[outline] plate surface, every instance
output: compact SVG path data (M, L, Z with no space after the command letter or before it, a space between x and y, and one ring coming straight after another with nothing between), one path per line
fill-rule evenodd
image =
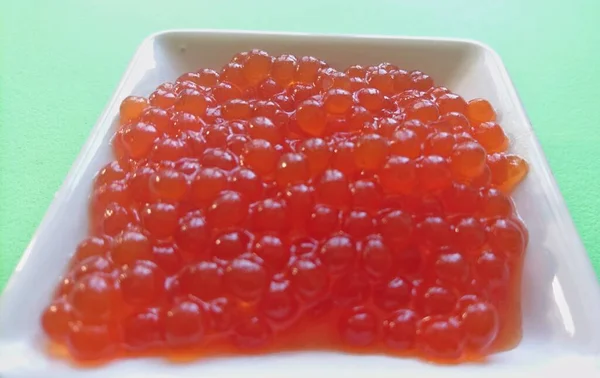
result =
M600 377L600 288L585 251L516 92L498 55L488 47L472 41L445 39L368 36L346 36L199 30L162 32L146 39L139 48L107 108L99 120L24 254L0 300L0 377L166 377L175 375L182 377L252 376L269 377L304 377L308 376L361 377L376 372L378 377L397 376L400 371L405 376L449 377L492 376L561 376L576 373L578 377ZM41 332L38 319L67 263L72 252L87 230L87 203L94 174L112 158L109 142L120 101L128 95L147 95L163 81L172 81L184 72L202 67L219 68L236 52L260 47L272 54L289 53L318 56L341 70L349 64L370 64L388 61L407 69L420 69L435 78L437 85L445 85L466 98L483 97L489 99L498 111L499 120L511 138L511 151L523 155L532 166L528 177L515 193L516 208L530 230L530 243L526 255L522 293L524 329L523 340L516 349L491 356L485 363L450 366L437 366L416 360L378 356L358 356L334 352L294 352L263 356L207 359L184 364L174 364L158 358L142 358L116 361L93 369L82 369L47 356L41 348Z

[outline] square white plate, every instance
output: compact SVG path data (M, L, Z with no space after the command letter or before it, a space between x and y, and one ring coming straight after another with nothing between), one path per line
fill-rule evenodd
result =
M345 36L219 31L168 31L151 36L142 43L108 106L96 125L18 265L0 301L0 377L164 377L168 376L193 377L233 376L288 377L326 376L341 377L389 376L466 377L521 375L529 377L556 376L600 377L600 289L593 270L515 90L498 55L489 48L477 42L447 39L364 36ZM235 52L261 47L273 54L288 53L317 56L342 69L349 64L370 64L388 61L409 69L420 69L433 76L437 83L448 87L467 98L482 97L489 99L498 111L501 123L511 138L513 152L523 155L531 165L530 174L515 194L517 209L530 230L530 243L526 257L522 292L523 298L524 333L522 342L513 350L491 356L486 363L451 366L437 366L416 360L378 356L357 356L334 352L298 352L264 356L210 359L176 365L157 358L144 358L116 361L95 369L82 369L48 357L41 348L38 319L75 246L87 231L87 201L94 175L111 157L109 142L121 99L131 94L147 95L160 83L173 80L181 73L203 67L217 68L226 62Z

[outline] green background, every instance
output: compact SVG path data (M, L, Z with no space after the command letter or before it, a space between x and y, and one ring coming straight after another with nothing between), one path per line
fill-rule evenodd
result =
M486 0L361 0L342 1L180 0L0 0L0 289L4 286L91 129L109 99L138 44L150 33L171 28L213 28L316 32L463 37L480 40L488 44L502 56L520 94L596 270L600 274L600 232L600 198L597 186L600 182L600 138L598 117L600 84L600 33L597 22L600 11L598 0L557 1Z

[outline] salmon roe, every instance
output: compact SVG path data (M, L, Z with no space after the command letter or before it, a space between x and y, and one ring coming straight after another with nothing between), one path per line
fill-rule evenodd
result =
M167 354L172 350L210 354L215 350L242 353L303 347L308 339L326 348L400 353L438 362L471 360L516 346L521 333L519 282L528 235L509 195L526 176L529 168L524 159L508 152L509 140L488 100L478 98L467 101L422 71L407 71L387 62L371 66L353 65L342 71L313 56L276 55L257 49L237 54L220 69L202 68L179 76L173 83L164 83L146 97L132 96L123 99L113 142L114 160L99 170L91 194L89 235L75 248L71 263L39 321L52 344L65 347L71 357L84 362L135 354Z

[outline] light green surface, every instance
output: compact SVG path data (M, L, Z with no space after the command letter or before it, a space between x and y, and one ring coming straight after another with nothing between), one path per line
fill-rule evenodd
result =
M600 2L593 0L554 1L490 0L408 0L329 1L323 0L284 1L184 0L159 1L139 0L0 0L0 290L7 280L100 113L109 99L137 45L150 33L169 28L214 28L317 32L464 37L481 40L497 50L504 60L520 94L597 272L600 273L600 234L597 227L600 216L600 194L596 187L600 182L600 127L598 107L600 84L600 36L597 20L600 15Z

